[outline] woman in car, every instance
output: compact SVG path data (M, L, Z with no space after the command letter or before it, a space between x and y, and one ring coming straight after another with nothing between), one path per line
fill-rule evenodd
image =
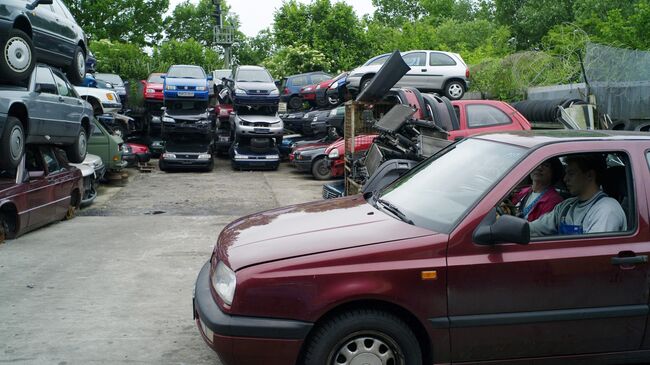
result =
M564 171L564 167L558 158L551 158L538 166L531 174L532 185L521 190L513 195L512 202L517 208L517 215L531 222L553 210L556 205L563 201L562 197L553 186L562 178Z

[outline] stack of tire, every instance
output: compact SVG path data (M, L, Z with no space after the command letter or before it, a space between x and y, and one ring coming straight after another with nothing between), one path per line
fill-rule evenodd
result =
M561 115L561 112L559 107L566 108L576 105L583 105L587 103L580 99L557 99L555 100L526 100L514 103L511 105L528 120L532 122L546 122L551 123L556 122Z

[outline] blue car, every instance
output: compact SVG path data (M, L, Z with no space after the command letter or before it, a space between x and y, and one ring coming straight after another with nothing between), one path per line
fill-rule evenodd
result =
M234 76L234 80L232 80L232 88L234 91L233 100L234 106L250 106L254 107L265 106L278 107L280 96L279 91L270 74L265 68L257 66L240 66L235 69Z
M290 109L301 109L303 101L300 96L300 90L307 85L319 84L320 82L332 79L332 76L322 71L314 72L288 76L283 81L281 101L287 103Z
M191 99L192 100L208 100L209 96L208 81L212 80L212 76L207 76L204 70L200 66L186 65L172 65L169 69L166 75L162 76L164 78L163 89L163 96L165 100Z

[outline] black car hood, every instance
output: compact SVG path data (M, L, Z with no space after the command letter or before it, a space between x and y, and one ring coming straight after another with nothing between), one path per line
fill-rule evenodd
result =
M376 102L382 99L387 92L411 69L404 61L399 51L395 51L383 65L366 88L360 92L356 100L362 102Z

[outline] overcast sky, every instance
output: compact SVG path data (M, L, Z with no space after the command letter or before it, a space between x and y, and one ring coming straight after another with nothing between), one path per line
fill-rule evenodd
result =
M227 0L227 4L231 7L231 11L239 15L241 26L241 31L248 36L254 36L261 30L271 26L273 21L273 14L276 9L281 6L283 0ZM352 5L360 18L365 14L370 14L375 10L370 0L340 0L339 1ZM170 13L172 8L185 0L170 0ZM297 0L303 3L310 3L310 0ZM189 0L194 3L198 3L198 0Z

